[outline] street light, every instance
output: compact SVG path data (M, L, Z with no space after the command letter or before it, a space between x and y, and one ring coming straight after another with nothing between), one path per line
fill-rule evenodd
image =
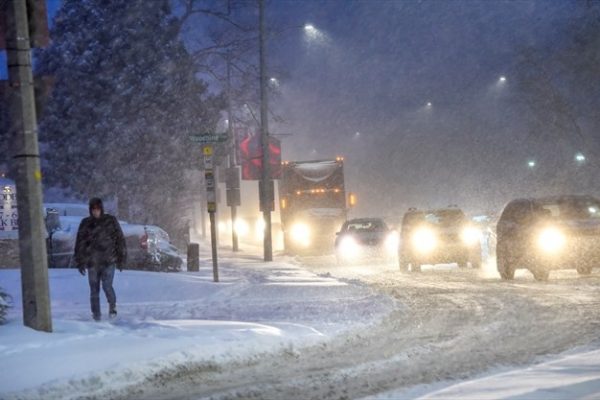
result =
M528 167L530 168L534 168L536 166L536 162L533 160L529 160L528 163Z
M305 23L304 28L307 33L315 32L316 30L316 28L311 24L306 24Z
M280 83L278 79L274 77L271 77L269 80L269 84L271 88L278 90L280 87Z
M327 37L325 33L318 29L313 25L309 23L306 23L303 28L305 33L307 37L310 42L325 43L328 41Z
M575 156L575 160L579 163L582 163L586 161L586 157L581 153L577 153Z
M507 80L506 76L503 75L499 77L499 82L501 83L505 83Z
M432 108L432 102L427 102L426 105L427 108Z

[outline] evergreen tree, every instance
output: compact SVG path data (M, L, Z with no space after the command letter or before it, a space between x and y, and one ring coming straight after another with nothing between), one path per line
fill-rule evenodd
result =
M214 131L224 103L221 97L210 94L205 83L198 79L194 64L179 36L179 26L167 0L66 0L57 16L51 33L52 45L38 53L37 72L53 76L55 83L40 124L44 173L48 183L74 188L83 198L95 195L118 198L120 205L129 204L132 216L120 214L120 218L145 219L168 228L177 220L178 198L189 183L184 180L185 168L199 168L200 149L189 141L189 134Z

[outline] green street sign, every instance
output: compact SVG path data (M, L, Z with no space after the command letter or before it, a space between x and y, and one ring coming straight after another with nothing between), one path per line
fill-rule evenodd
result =
M228 135L225 133L222 134L218 133L202 133L204 134L191 135L189 136L192 141L198 143L204 144L213 143L220 143L228 141Z

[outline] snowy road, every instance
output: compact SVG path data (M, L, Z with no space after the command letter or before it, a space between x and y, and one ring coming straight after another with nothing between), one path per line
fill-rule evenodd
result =
M518 273L514 282L502 282L493 271L460 270L449 266L424 269L422 274L400 274L393 265L375 266L331 267L333 259L317 258L300 261L309 269L319 274L330 274L338 279L359 280L398 299L398 308L380 324L367 331L355 332L338 338L334 341L308 348L286 351L270 356L221 365L216 368L204 365L157 376L141 385L131 388L126 397L161 399L211 398L216 399L260 399L293 398L313 399L388 398L384 393L392 391L397 397L403 388L479 375L489 370L539 361L542 357L589 343L600 336L600 276L597 270L589 277L580 277L573 271L553 272L548 283L535 282L527 272Z

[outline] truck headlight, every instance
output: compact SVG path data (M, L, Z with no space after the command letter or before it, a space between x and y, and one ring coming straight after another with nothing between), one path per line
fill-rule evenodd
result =
M386 238L384 243L385 249L388 254L395 254L398 252L399 240L399 236L397 232L393 231L388 234Z
M345 258L349 258L356 257L360 251L360 247L354 238L349 236L344 236L340 241L338 250Z
M566 242L566 238L564 234L559 230L555 228L546 228L538 235L538 245L544 252L551 253L556 253L560 251L564 247Z
M464 229L463 230L461 234L461 238L464 244L471 246L475 245L480 242L481 236L481 232L476 228L472 227L468 227Z
M420 228L415 231L412 237L412 243L416 250L423 253L430 252L436 247L437 241L436 237L434 233L431 229L425 228Z
M306 247L310 246L310 230L309 226L303 223L296 223L291 227L290 231L291 239L297 244Z

